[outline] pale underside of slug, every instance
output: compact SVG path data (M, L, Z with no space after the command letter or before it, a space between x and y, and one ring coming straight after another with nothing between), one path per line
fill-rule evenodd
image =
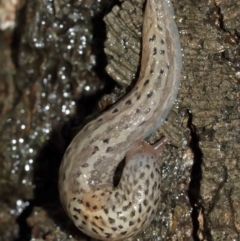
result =
M160 199L160 171L156 152L147 144L137 140L142 140L159 126L165 119L176 97L179 82L181 66L181 52L178 32L173 16L173 10L169 0L147 0L144 16L142 39L142 51L141 68L138 81L129 94L123 100L83 128L72 141L65 154L60 168L59 179L59 188L61 201L69 216L80 230L90 236L102 240L120 240L132 236L147 226L152 219ZM125 157L127 152L126 164L118 187L113 187L113 178L116 167Z

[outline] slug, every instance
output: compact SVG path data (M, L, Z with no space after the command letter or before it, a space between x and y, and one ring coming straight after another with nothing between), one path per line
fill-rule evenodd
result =
M174 14L172 6L169 0L147 0L144 15L142 37L142 48L141 67L138 81L129 94L114 106L84 127L74 138L66 151L61 164L59 175L59 186L60 198L65 210L74 223L83 233L100 240L121 240L136 234L148 225L153 218L161 197L160 189L161 185L158 157L162 144L166 142L166 138L152 146L144 142L144 138L152 132L164 121L170 110L176 97L179 85L180 73L182 62L179 35L174 19ZM125 165L118 187L113 187L113 179L116 167L126 157Z

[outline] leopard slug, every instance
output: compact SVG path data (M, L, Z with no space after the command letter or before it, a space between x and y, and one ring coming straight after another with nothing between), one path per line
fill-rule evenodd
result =
M174 13L170 0L147 0L144 15L142 37L142 49L141 66L139 78L131 92L118 103L100 116L85 126L72 141L66 151L60 168L59 179L59 186L60 198L64 208L69 216L80 230L91 237L101 240L121 240L129 237L137 233L147 226L153 218L160 200L160 168L158 162L158 156L165 139L152 146L143 141L145 137L155 130L164 120L168 114L176 97L178 89L182 62L179 35L174 19ZM118 187L113 187L113 179L116 167L126 157L125 165Z

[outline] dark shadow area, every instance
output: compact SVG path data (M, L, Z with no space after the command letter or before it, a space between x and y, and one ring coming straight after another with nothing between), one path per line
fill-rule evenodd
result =
M22 36L24 28L25 28L26 21L27 5L27 1L26 3L23 7L18 13L16 17L16 23L19 24L15 27L12 38L11 51L12 49L12 60L16 68L16 70L19 66L18 61L19 52L21 41Z
M32 212L34 204L33 200L32 202L31 200L29 203L29 206L25 208L23 212L17 217L16 221L19 225L19 231L18 238L17 238L13 241L29 241L31 238L31 228L28 226L26 218L30 216Z
M125 157L124 160L121 161L118 165L115 171L113 179L113 183L114 187L117 187L121 179L122 173L125 166Z
M201 169L203 158L203 154L199 146L199 140L198 135L197 135L195 126L192 123L192 114L188 112L189 117L188 124L188 128L190 129L191 135L191 141L189 145L192 150L194 154L194 162L192 168L191 176L191 180L189 184L188 194L190 203L192 208L191 218L192 218L193 229L192 236L195 241L200 241L199 236L198 238L199 225L198 218L200 210L202 209L200 192L200 186L202 178L202 169Z
M117 0L113 0L109 1L101 12L92 18L92 24L93 28L92 32L93 36L91 45L92 47L92 52L96 58L96 66L94 67L94 71L100 79L104 80L105 84L105 92L103 93L107 94L111 92L116 84L114 80L106 73L105 69L107 65L107 57L104 51L104 46L106 38L106 26L104 20L103 20L106 15L110 12L115 5L120 5L119 1Z

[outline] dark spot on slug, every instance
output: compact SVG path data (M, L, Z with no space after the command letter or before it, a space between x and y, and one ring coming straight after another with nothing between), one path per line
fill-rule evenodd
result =
M92 222L92 225L97 227L96 223L94 222Z
M152 68L150 71L150 74L153 74L154 72L154 70Z
M94 151L93 149L92 155L96 153L99 149L99 147L98 146L94 146Z
M146 168L150 169L150 165L148 164L146 164Z
M148 201L145 199L143 202L143 203L146 207L148 205Z
M131 105L131 100L127 100L125 103L125 105Z
M107 144L109 143L109 139L104 139L103 142Z
M151 184L150 183L148 178L145 182L145 184L147 187Z
M89 219L88 218L88 216L84 215L85 220Z
M97 216L93 217L98 220L99 220L99 217Z
M147 188L144 192L145 195L148 195L149 191Z
M130 226L134 225L134 222L130 221L129 223L129 227Z
M161 50L160 53L162 55L166 54L165 53L165 50Z
M108 214L108 209L104 208L105 215L106 214Z
M135 210L133 210L130 215L132 217L136 216L135 215Z
M128 221L127 220L127 218L123 216L118 219L125 221L124 222Z
M112 151L114 149L112 147L108 147L106 150L107 153Z
M110 233L105 233L106 237L106 238L110 238L112 234Z
M116 108L111 112L114 113L118 112L118 109Z
M143 172L141 173L140 173L139 177L140 179L144 177L145 173Z
M151 42L155 40L156 39L156 35L154 33L153 35L150 39L149 37L149 42Z
M96 231L93 227L92 230L93 231L98 234L97 229Z
M93 209L96 210L97 208L96 204L95 206L94 204Z
M126 189L127 194L130 195L131 194L131 190L130 189Z
M90 205L89 202L86 202L86 205L89 209Z
M113 212L114 211L115 211L116 206L114 204L112 207Z
M160 74L163 74L164 72L164 70L162 68L160 71Z
M74 207L73 210L74 211L80 214L81 210L82 209L78 209Z
M132 203L130 201L129 204L125 206L123 206L122 210L125 211L129 208L130 208L130 207Z
M101 118L96 121L100 122L102 121L102 118Z
M110 224L111 224L115 223L115 219L109 217L108 220Z
M150 175L152 179L154 178L154 174L155 173L151 172L151 175Z
M139 114L141 112L140 108L137 108L135 111L136 114Z
M158 203L158 199L157 198L154 202L154 206L155 205Z
M147 95L148 99L149 98L153 95L153 90L151 90Z
M73 215L73 218L76 220L78 220L78 217L75 215Z
M162 38L161 40L161 44L164 44L164 40Z
M145 85L149 84L149 79L148 79L144 82L144 86L147 86Z
M140 203L139 206L138 212L141 213L142 211L142 207Z
M154 47L152 53L152 55L156 55L157 53L157 49L158 48Z
M138 101L141 97L141 95L138 95L137 98Z
M118 228L122 229L124 227L121 225L119 225Z
M90 166L86 163L81 166L84 168Z
M126 231L122 232L119 234L124 235L128 232Z
M114 231L116 231L118 229L115 227L110 228Z
M151 209L150 205L147 210L147 212L148 214Z

